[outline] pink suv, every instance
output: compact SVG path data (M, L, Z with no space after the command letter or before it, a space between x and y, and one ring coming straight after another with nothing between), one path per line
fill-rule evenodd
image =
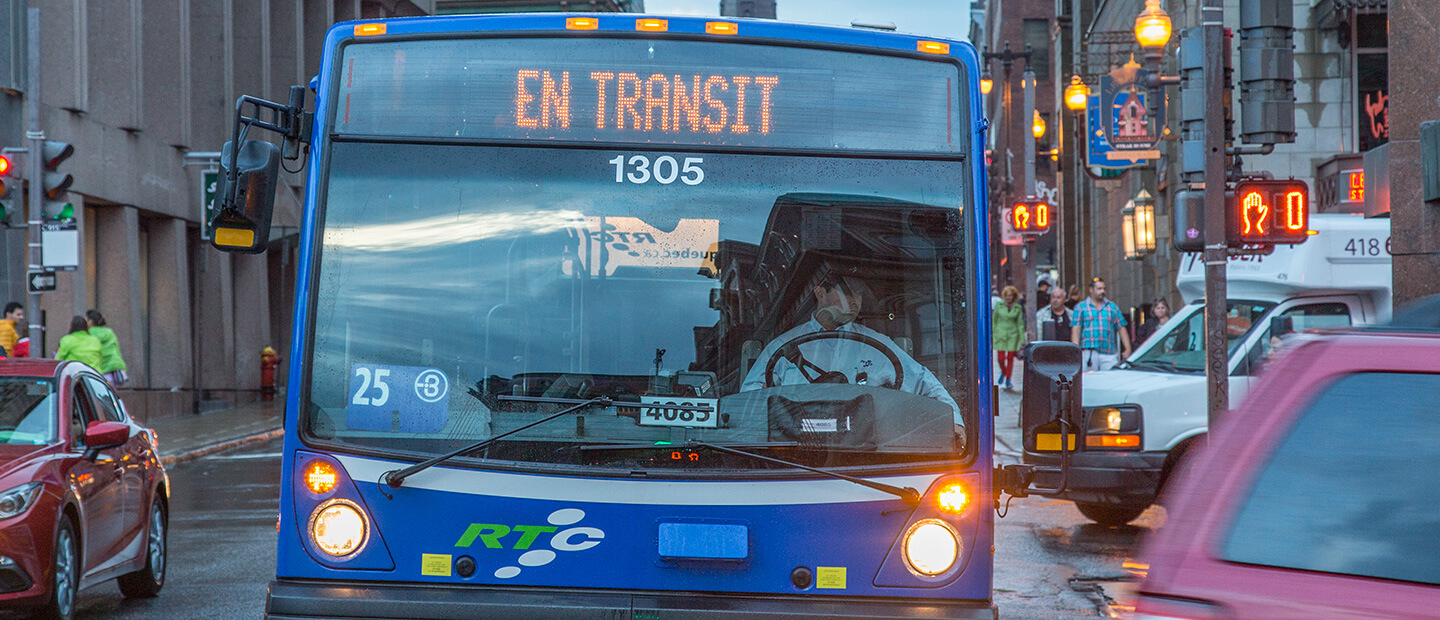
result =
M1138 619L1200 619L1440 618L1440 332L1393 328L1315 337L1292 344L1291 350L1273 364L1255 392L1222 422L1202 456L1182 471L1169 501L1168 524L1147 544L1143 556L1151 567L1139 593Z

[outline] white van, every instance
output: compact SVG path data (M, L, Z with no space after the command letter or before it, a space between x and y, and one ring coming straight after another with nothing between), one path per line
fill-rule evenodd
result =
M1154 502L1169 475L1194 441L1208 430L1204 340L1204 265L1198 254L1188 254L1177 278L1177 287L1187 304L1114 370L1087 373L1082 377L1083 439L1076 441L1065 495L1088 517L1105 525L1127 524ZM1234 407L1248 394L1254 375L1271 347L1270 318L1281 316L1291 317L1295 331L1385 321L1391 313L1390 220L1356 215L1315 214L1310 221L1315 234L1304 244L1276 247L1271 255L1232 257L1227 269L1229 364L1229 406ZM1026 462L1040 465L1059 464L1053 453L1026 453Z

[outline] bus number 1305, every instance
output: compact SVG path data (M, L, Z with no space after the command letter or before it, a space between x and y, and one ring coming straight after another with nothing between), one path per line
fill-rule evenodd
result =
M694 157L686 157L680 162L675 157L664 155L652 159L643 155L618 155L607 162L614 166L616 183L629 182L635 184L644 184L653 180L663 185L668 185L678 180L687 185L699 185L704 179L704 173L700 166L704 158Z

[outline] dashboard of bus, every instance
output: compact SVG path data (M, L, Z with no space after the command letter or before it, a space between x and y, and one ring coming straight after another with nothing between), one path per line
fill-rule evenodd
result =
M367 77L347 82L331 120L323 205L319 208L301 425L306 441L408 455L433 455L522 428L578 404L576 412L516 432L469 456L493 462L582 472L658 471L745 475L777 464L695 447L697 441L739 448L817 467L922 466L965 459L977 425L976 354L968 163L951 92L960 81L956 65L838 51L674 41L550 41L586 50L584 65L535 64L545 49L532 40L458 40L349 46L340 67ZM921 107L888 132L862 112L886 103L856 84L907 77Z

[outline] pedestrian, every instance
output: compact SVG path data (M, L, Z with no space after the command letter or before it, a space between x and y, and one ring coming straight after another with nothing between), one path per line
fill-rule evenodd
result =
M112 329L108 327L102 314L97 310L92 309L86 312L86 317L89 327L88 332L99 340L102 346L102 354L101 365L97 368L113 386L119 387L128 382L127 367L121 355L117 337Z
M1000 369L1000 374L997 378L997 385L1002 385L1007 390L1013 389L1011 377L1015 358L1026 342L1026 331L1023 306L1019 302L1020 293L1015 286L1006 286L1001 293L1002 303L997 306L992 316L992 327L993 343Z
M27 337L23 337L14 345L14 357L19 358L24 358L29 357L29 347L30 339Z
M1036 292L1036 308L1042 308L1048 303L1050 298L1051 284L1049 280L1043 278L1037 283Z
M4 354L8 357L15 357L14 346L19 340L18 327L23 324L25 317L24 305L13 301L6 304L4 308L4 318L0 320L0 345L4 350Z
M1036 322L1038 333L1038 339L1067 341L1071 334L1073 311L1066 306L1067 296L1063 289L1057 287L1052 290L1047 303L1038 310L1036 316ZM1053 329L1046 330L1048 324L1053 324Z
M55 355L56 359L82 362L96 369L100 368L102 364L102 346L99 339L88 333L89 325L85 317L77 315L72 318L69 333L60 339L59 347Z
M1153 319L1142 323L1136 327L1136 336L1134 345L1137 349L1164 324L1170 317L1168 302L1163 298L1157 298L1152 304L1151 312Z
M1081 347L1084 371L1107 370L1129 355L1131 347L1126 320L1116 304L1106 298L1106 287L1103 279L1096 277L1091 281L1089 298L1077 304L1073 310L1071 340ZM1116 341L1117 335L1120 343L1117 357Z
M1083 299L1081 287L1077 284L1069 286L1068 293L1068 297L1065 303L1066 307L1073 311L1076 305L1080 303Z

